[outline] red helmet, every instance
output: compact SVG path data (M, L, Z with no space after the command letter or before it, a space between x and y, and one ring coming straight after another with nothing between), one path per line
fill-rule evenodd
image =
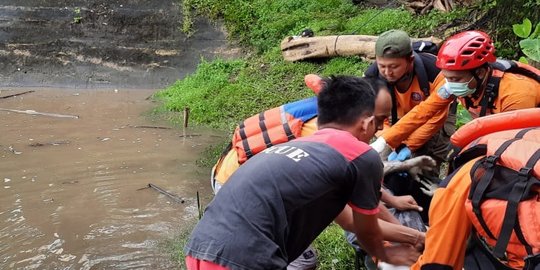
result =
M492 39L485 33L480 31L465 31L449 38L441 47L437 56L436 65L439 69L456 70L467 70L477 68L485 63L494 62L496 61L495 50Z

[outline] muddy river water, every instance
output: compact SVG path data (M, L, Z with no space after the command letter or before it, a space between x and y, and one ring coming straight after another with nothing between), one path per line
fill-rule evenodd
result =
M1 0L0 5L0 269L178 269L177 263L163 246L185 229L185 224L197 219L198 211L195 193L200 192L203 205L211 199L208 168L200 168L195 164L202 151L213 142L222 140L222 132L201 128L180 129L165 121L154 120L145 113L158 105L147 98L157 90L168 86L194 71L201 58L232 57L239 51L227 45L225 33L220 26L201 18L193 18L193 32L189 36L181 31L183 16L179 0ZM150 183L184 200L180 204L153 188L146 188ZM34 92L12 97L8 96L26 91Z
M162 246L163 242L174 237L188 220L193 220L198 214L195 194L198 190L202 197L207 199L210 193L208 171L194 164L201 150L224 135L212 130L199 128L178 129L165 122L151 120L143 114L156 105L146 99L154 90L119 90L109 89L76 91L67 89L29 89L35 92L0 100L0 108L13 111L0 110L0 268L33 269L169 269L178 267ZM177 202L151 188L144 189L150 182L183 199L184 203ZM80 117L74 118L26 114L26 110ZM28 88L0 92L0 96L22 92Z

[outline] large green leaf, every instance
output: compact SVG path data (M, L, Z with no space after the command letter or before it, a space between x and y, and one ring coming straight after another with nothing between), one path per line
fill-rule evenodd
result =
M540 38L540 21L536 26L534 31L530 36L529 38L534 39L536 38Z
M519 43L522 50L525 55L529 58L535 61L540 61L540 39L525 39L519 42Z
M523 38L528 38L531 33L532 29L532 25L531 21L527 18L525 18L522 24L515 24L511 27L513 27L513 31L518 37Z

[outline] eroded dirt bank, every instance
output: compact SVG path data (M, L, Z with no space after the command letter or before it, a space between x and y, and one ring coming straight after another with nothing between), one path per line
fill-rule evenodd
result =
M209 59L217 55L226 56L238 52L226 46L225 33L218 27L204 19L196 19L194 24L195 34L189 38L180 31L182 18L179 8L180 1L166 0L141 0L119 1L92 0L88 1L28 0L4 0L0 5L0 86L44 86L86 88L117 87L126 88L146 88L165 87L193 70L202 57Z

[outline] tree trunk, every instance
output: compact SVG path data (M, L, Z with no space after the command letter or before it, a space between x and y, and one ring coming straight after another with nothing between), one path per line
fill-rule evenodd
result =
M375 42L379 36L359 35L339 35L336 36L302 37L286 37L281 43L281 49L284 59L288 61L296 61L311 58L321 58L337 56L359 56L372 61L375 57ZM426 41L430 41L440 46L443 40L433 37L427 37L425 38L412 38L412 42L420 40Z

